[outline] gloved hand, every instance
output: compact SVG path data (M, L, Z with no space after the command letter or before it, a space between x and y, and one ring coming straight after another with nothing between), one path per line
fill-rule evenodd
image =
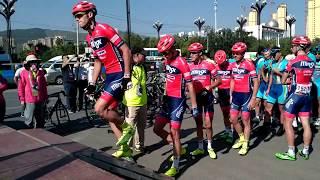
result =
M192 108L192 116L194 117L198 117L199 116L199 112L197 108Z
M122 81L122 86L123 90L127 90L133 87L132 86L131 78L126 78L124 77Z
M96 87L94 84L89 84L85 90L85 93L88 94L94 94Z

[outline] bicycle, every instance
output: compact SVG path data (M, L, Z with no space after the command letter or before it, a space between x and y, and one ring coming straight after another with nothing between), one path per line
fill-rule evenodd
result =
M50 121L50 123L56 126L58 125L59 126L61 125L61 121L65 121L69 123L70 121L70 119L68 111L64 104L62 102L60 95L61 94L65 96L65 92L63 91L59 91L61 92L58 92L48 95L48 98L53 98L57 98L57 101L55 102L53 106L49 106L49 99L46 101L45 110L45 114L46 122L49 121ZM55 112L57 123L59 124L54 123L52 117Z

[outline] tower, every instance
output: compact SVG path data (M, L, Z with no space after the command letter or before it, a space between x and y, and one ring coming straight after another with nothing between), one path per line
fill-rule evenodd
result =
M316 38L320 38L320 0L308 0L307 5L307 9L306 20L307 18L306 32L307 36L312 40L313 40Z
M256 26L257 25L257 21L258 17L257 18L258 15L256 11L254 10L250 10L248 17L248 26Z
M287 5L283 3L279 5L277 9L277 20L279 25L279 29L282 29L286 31L287 29L286 16L287 18Z

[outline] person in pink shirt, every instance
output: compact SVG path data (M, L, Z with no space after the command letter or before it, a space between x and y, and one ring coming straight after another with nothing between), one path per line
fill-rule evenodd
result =
M28 127L33 128L31 127L38 128L43 128L45 123L44 119L44 115L45 105L48 98L45 75L45 72L41 69L39 69L40 61L35 55L31 54L26 57L26 62L29 68L21 71L20 78L21 78L19 82L18 91L21 103L26 105L24 114L25 118L25 123ZM33 118L36 120L33 122Z
M4 119L6 107L5 98L4 100L3 92L8 88L8 84L6 80L6 78L5 80L1 74L0 75L0 123L2 123Z

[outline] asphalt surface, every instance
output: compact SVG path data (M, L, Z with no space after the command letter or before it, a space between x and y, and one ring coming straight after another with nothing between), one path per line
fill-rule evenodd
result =
M309 160L305 160L297 155L297 161L283 161L277 160L274 156L274 152L283 152L287 150L287 146L285 136L262 136L259 126L254 129L251 136L249 153L245 156L238 155L238 151L231 148L231 144L228 144L216 137L224 130L223 125L222 114L219 106L215 105L215 114L213 123L214 137L213 146L217 153L218 158L214 160L210 159L207 154L203 156L194 158L189 155L181 158L179 179L237 179L241 180L246 179L273 179L290 180L297 179L313 180L319 178L320 156L319 150L320 148L318 129L313 129L314 135L312 145L313 149ZM112 154L116 149L114 136L107 125L99 122L94 122L101 125L98 127L92 127L85 117L85 112L81 111L70 115L71 123L65 124L58 128L48 125L48 130L77 142L106 152ZM169 146L164 144L159 137L154 134L151 127L145 130L145 136L146 154L136 153L134 158L139 165L161 172L165 172L170 166L168 159L172 153ZM18 101L16 89L11 89L4 92L7 105L7 117L5 120L5 124L16 129L26 128L23 124L23 120L20 116L20 106ZM197 147L195 123L190 114L186 112L183 121L181 139L183 146L187 148L189 152L193 150ZM300 130L296 136L296 143L300 149L303 147L302 140L302 133ZM62 86L48 86L49 93L57 92L63 89Z

